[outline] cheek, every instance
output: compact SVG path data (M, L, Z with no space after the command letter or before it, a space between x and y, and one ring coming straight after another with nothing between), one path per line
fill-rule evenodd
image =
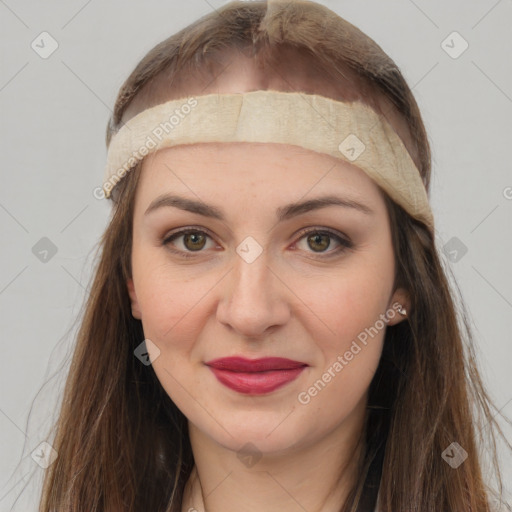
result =
M340 273L339 279L332 278L323 288L317 286L309 288L308 303L315 316L308 328L311 333L317 332L321 323L324 327L321 331L326 336L316 336L316 344L322 353L322 357L314 377L322 380L332 390L324 396L341 391L344 399L358 400L373 376L379 364L387 323L384 319L393 282L392 266L388 268L385 258L374 265L367 264L355 265L349 271Z
M335 331L327 337L315 339L316 345L322 355L317 366L313 368L308 379L297 398L303 413L312 419L311 431L333 428L348 417L363 399L379 365L386 328L386 324L379 320L380 314L384 312L381 301L377 293L368 293L368 289L359 282L357 286L344 288L331 296L331 301L324 301L323 313L330 330Z
M355 337L366 328L374 324L386 310L392 289L393 281L392 267L388 267L385 261L381 261L373 265L361 261L361 265L354 265L341 271L338 277L334 276L323 281L323 286L308 286L307 295L311 308L316 314L327 326L335 339L347 341Z
M192 371L191 362L196 359L194 353L197 341L203 331L206 320L211 313L208 309L207 291L213 288L215 281L204 276L200 279L188 279L167 264L153 265L146 260L146 267L141 267L138 275L134 274L134 281L141 310L144 336L152 341L159 349L159 356L153 361L152 366L158 379L165 390L180 410L185 411L187 416L194 417L201 413L193 408L195 402L190 400L190 391L200 387L197 372Z
M133 278L138 304L141 312L144 335L156 343L160 348L175 337L175 333L182 325L187 323L187 319L194 314L194 310L204 294L205 280L194 278L191 272L184 271L175 265L170 265L166 258L164 251L150 247L146 249L134 239L134 247L132 255L132 264Z
M185 280L177 275L173 270L164 265L145 271L138 276L138 281L134 276L134 281L137 292L137 297L141 311L145 335L159 345L171 348L174 344L182 347L187 344L187 339L192 341L201 329L206 314L205 309L208 291L214 287L215 280L206 278Z

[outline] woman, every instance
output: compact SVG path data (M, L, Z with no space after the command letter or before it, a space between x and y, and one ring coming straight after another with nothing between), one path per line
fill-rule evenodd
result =
M418 107L398 68L370 38L323 6L301 2L232 2L159 44L145 56L121 88L107 132L109 159L103 190L113 201L113 216L102 240L103 248L75 351L53 444L58 456L47 472L40 510L168 511L273 510L358 511L454 510L479 512L491 510L491 494L482 475L473 405L478 405L487 423L499 430L472 355L463 351L469 332L458 324L453 298L436 250L433 220L427 201L430 177L430 150Z

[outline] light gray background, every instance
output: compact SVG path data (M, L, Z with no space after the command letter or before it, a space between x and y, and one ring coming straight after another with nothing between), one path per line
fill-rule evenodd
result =
M0 510L9 510L31 473L36 482L42 472L29 455L45 438L40 425L48 426L66 373L59 370L73 343L74 323L87 290L96 244L109 218L109 204L92 196L94 188L101 184L106 153L104 142L105 127L118 89L140 58L154 45L200 16L226 3L222 0L161 1L82 0L37 2L0 0L1 75L0 80L0 131L2 147L0 203L1 246L0 305L2 336L0 422ZM474 323L478 357L483 376L498 407L512 418L511 358L512 354L512 278L510 267L512 248L512 175L510 162L512 103L512 1L414 0L326 0L322 2L367 33L396 61L412 88L423 114L433 149L433 175L431 197L440 249L446 244L460 252L442 256L460 286ZM34 40L38 45L45 30L58 42L58 49L45 60L30 47ZM43 263L31 249L44 236L58 248L56 254ZM21 498L13 510L36 510L35 498ZM444 51L459 52L462 41L449 35L456 30L470 46L456 59ZM512 460L503 464L507 480L512 482ZM461 258L460 245L468 248ZM44 382L48 383L33 403Z

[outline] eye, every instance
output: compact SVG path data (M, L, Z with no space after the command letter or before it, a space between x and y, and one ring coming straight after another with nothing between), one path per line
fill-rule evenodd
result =
M320 257L327 257L335 255L353 247L353 243L338 233L326 228L307 228L299 232L300 238L293 246L305 251L316 254ZM211 249L217 247L212 238L206 231L198 229L186 228L171 234L162 241L162 245L166 246L171 251L184 257L193 257L195 253L199 253L206 249ZM338 247L328 251L333 244Z
M347 239L343 238L341 235L326 228L315 228L313 229L302 230L300 233L302 236L296 244L300 249L315 253L322 256L324 255L331 256L339 253L353 247L353 243ZM333 239L337 245L333 250L327 251L333 244Z
M204 249L212 248L216 246L209 234L204 231L196 229L185 229L174 233L167 237L162 242L162 244L167 246L170 250L186 257L193 256L186 253L200 252ZM210 241L212 245L208 247L208 241ZM178 248L169 247L173 245Z

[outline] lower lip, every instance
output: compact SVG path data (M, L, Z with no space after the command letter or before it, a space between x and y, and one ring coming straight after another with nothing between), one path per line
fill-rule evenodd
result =
M215 376L222 384L231 389L240 393L252 395L259 395L271 392L279 388L296 379L305 367L291 369L249 373L245 372L234 372L210 367Z

